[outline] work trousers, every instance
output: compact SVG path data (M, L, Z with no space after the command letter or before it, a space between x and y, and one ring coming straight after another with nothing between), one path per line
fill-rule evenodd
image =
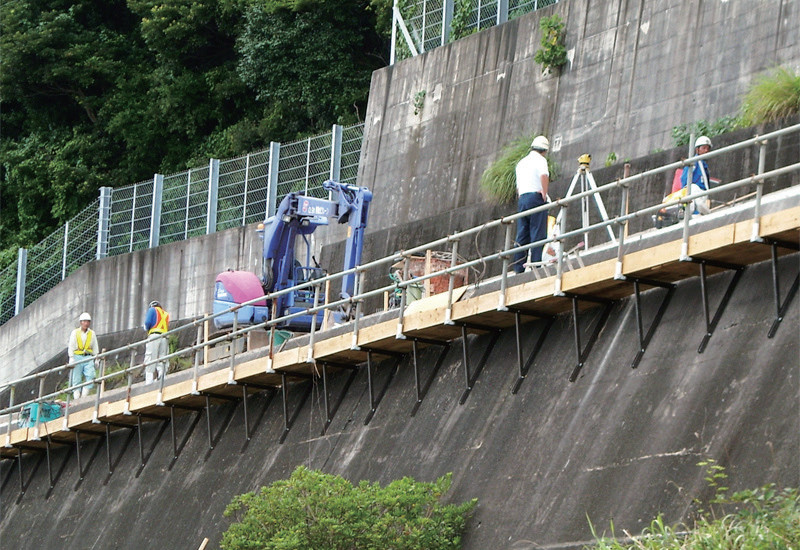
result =
M70 385L73 386L86 382L94 380L96 376L95 363L94 358L90 356L75 355L72 361L75 364L70 375ZM87 394L95 386L92 384L82 388L84 394Z
M168 355L169 351L168 340L159 333L151 333L146 344L144 361L147 363ZM167 365L167 361L157 361L154 363L146 365L145 372L152 374L157 368L159 377L165 374Z
M547 234L547 210L517 219L516 245L521 246L545 239ZM539 192L521 194L518 200L518 213L545 204L544 198ZM513 268L515 272L520 273L524 272L524 265L528 252L524 251L515 254ZM531 249L531 262L541 262L543 245Z

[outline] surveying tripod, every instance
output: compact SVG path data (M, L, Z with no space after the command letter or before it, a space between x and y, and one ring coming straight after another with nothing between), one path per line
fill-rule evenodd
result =
M578 158L579 167L568 188L565 198L571 197L575 191L576 186L580 184L580 193L584 193L590 189L596 192L597 186L589 167L591 159L591 155L585 154ZM589 214L589 197L584 195L581 199L581 213L582 227L586 228L590 225ZM595 192L592 196L603 221L608 221L609 218L600 194ZM560 228L565 209L562 208L559 212L556 219L556 225ZM616 240L611 226L605 226L612 243L616 244ZM589 231L584 233L584 250L589 248Z

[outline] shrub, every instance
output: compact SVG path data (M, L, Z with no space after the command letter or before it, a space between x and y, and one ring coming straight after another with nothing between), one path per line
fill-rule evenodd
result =
M757 78L744 97L742 107L742 118L746 126L754 125L773 121L800 112L800 76L787 68L777 67L769 72Z
M457 505L442 505L441 500L450 487L451 473L432 483L421 483L407 477L393 482L384 488L365 481L356 486L339 476L330 475L299 466L288 480L278 481L258 491L235 497L225 512L226 517L237 513L240 519L223 534L221 545L224 550L267 549L316 549L386 548L399 549L460 549L467 516L476 504L476 500Z

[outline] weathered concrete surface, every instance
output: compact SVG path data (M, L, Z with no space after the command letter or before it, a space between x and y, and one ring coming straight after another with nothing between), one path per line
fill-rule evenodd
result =
M671 129L678 124L703 120L712 121L738 111L743 94L755 76L775 64L800 69L800 4L795 0L701 2L626 0L568 0L373 73L359 180L395 208L373 212L373 230L387 228L481 202L480 175L498 156L502 145L520 136L542 131L551 138L553 157L567 173L575 170L574 159L584 152L592 153L598 167L612 151L618 159L642 157L653 151L672 148ZM556 12L566 22L566 42L571 61L559 76L544 75L533 59L540 42L539 19ZM425 91L423 110L415 116L413 101L416 94Z
M221 514L230 497L287 476L299 463L354 480L368 479L385 483L407 474L426 481L453 471L452 500L480 499L464 544L467 549L553 547L570 548L592 538L587 518L602 532L613 518L616 530L638 532L660 511L670 523L687 517L695 497L709 497L698 462L710 456L726 467L733 491L774 481L783 487L800 485L800 304L796 299L774 339L765 338L774 314L769 263L748 268L704 354L695 352L704 331L698 278L684 282L678 289L638 369L628 367L637 350L635 315L630 300L616 305L576 384L566 381L575 359L570 317L558 319L537 362L516 396L509 393L516 376L513 332L504 332L465 405L458 404L464 385L459 345L452 347L415 417L409 417L415 401L413 369L403 363L370 425L362 425L370 409L364 371L356 376L326 436L319 435L324 419L320 387L315 388L283 446L276 443L282 431L280 398L253 397L250 410L252 439L245 449L242 406L220 405L213 413L213 430L221 438L209 454L204 419L190 432L191 416L177 421L178 442L189 432L186 446L173 466L169 428L157 441L158 425L145 427L145 452L155 449L138 478L139 455L135 438L126 445L126 433L112 435L113 476L108 477L103 445L87 442L81 450L85 468L94 449L98 452L80 484L74 452L62 448L53 453L54 472L64 469L48 499L47 465L33 457L22 460L27 492L18 501L19 477L13 461L0 463L0 545L4 548L197 548L205 536L215 545L230 522ZM793 255L782 262L781 282L785 290L800 268L800 257ZM712 305L718 302L731 274L709 278ZM644 293L645 321L653 315L664 291ZM524 330L525 353L531 350L541 326L533 323ZM477 362L489 340L470 338L470 356ZM437 351L426 350L422 364L423 380L430 375ZM598 313L587 313L580 325L587 333ZM389 376L389 365L382 365L377 374L379 385ZM332 395L338 395L345 375L334 377ZM289 399L297 405L302 388L296 386Z

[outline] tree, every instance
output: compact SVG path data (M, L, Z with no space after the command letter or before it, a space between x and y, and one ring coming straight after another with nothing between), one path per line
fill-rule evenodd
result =
M442 505L441 500L450 487L451 473L432 483L421 483L407 477L393 482L384 488L363 480L357 487L341 477L327 474L299 466L288 480L278 481L256 493L249 493L235 497L225 512L226 516L239 514L239 520L224 533L221 545L226 550L272 549L276 550L377 548L408 549L460 549L467 516L477 503L475 499L459 505Z
M375 15L368 0L265 0L252 2L247 11L247 21L236 47L240 55L239 73L243 81L253 90L264 108L262 120L270 134L282 140L329 129L331 123L352 124L363 119L372 71L382 65L380 54L382 42L375 30Z

